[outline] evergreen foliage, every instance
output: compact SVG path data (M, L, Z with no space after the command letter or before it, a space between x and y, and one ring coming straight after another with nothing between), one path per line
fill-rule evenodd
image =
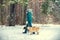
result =
M46 0L42 5L42 13L47 14L49 5L49 0Z

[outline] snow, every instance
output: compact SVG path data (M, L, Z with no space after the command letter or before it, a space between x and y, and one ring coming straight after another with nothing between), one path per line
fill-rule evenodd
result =
M28 34L30 33L25 34L21 33L24 31L23 28L25 25L21 26L22 25L16 25L15 27L11 26L12 27L2 25L4 26L2 27L0 27L0 40L60 40L59 36L60 38L60 25L47 24L33 24L33 26L35 26L40 27L39 34L39 35L34 34L32 35Z

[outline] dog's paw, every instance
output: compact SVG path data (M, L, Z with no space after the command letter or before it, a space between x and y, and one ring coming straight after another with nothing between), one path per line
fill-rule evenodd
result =
M37 35L39 35L39 32L37 32Z

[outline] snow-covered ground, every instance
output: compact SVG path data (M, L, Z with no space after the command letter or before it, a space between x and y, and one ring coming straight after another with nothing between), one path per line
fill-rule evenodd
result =
M40 27L39 34L39 35L34 34L32 35L27 34L29 33L25 34L21 33L25 30L23 30L24 24L23 26L19 25L14 26L16 27L10 26L12 27L7 26L3 26L1 27L0 25L0 40L60 40L60 25L47 24L33 24L34 26L39 27Z

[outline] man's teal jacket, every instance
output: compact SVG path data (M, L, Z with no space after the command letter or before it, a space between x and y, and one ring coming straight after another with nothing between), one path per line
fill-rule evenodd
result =
M26 17L27 17L27 21L30 22L32 22L32 12L27 12Z

